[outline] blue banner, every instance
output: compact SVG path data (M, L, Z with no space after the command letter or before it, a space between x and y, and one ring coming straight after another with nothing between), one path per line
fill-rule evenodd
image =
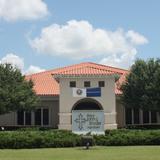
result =
M89 97L101 97L101 88L97 87L99 88L87 88L86 91L86 96Z

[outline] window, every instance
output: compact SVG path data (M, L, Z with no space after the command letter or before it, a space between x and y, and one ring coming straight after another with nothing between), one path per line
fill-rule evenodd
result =
M84 83L84 87L90 87L90 81L85 81Z
M155 111L151 111L151 123L157 123L157 112Z
M143 123L149 123L149 111L143 111Z
M103 81L99 81L98 84L99 87L105 87L105 82Z
M25 111L25 125L31 125L31 112L27 111L26 113Z
M30 111L26 111L20 110L22 111L18 111L17 114L17 124L20 125L31 125L31 112Z
M44 108L44 110L42 107L41 109L37 109L35 112L35 125L49 125L49 109Z
M139 124L140 123L139 114L139 109L135 109L137 108L133 109L134 113L134 124Z
M126 124L132 124L132 109L130 108L125 108L125 114L126 120Z
M49 123L49 110L47 109L43 109L43 125L48 125Z
M24 111L18 111L17 114L17 124L20 125L24 125Z
M37 109L35 112L35 125L41 125L41 109Z
M70 87L76 87L76 82L74 81L70 81Z

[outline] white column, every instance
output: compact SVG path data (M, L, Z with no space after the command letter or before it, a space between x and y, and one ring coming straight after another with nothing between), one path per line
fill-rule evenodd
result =
M144 110L140 109L140 124L143 124L143 111Z
M158 111L157 114L157 123L160 124L160 113Z
M39 108L41 109L41 126L43 126L43 108Z
M149 124L151 124L151 111L149 111Z
M14 124L17 125L18 125L17 120L17 116L18 118L17 112L15 112L14 117Z
M123 118L124 122L124 126L126 126L126 112L125 114L126 110L125 112L125 107L123 107L123 113L124 117L123 115L124 119Z
M25 125L26 115L24 110L23 112L24 120L23 124L25 127L26 123Z
M132 107L131 111L132 119L132 126L134 123L134 109Z
M35 116L34 111L31 111L31 125L34 126L35 124Z
M51 117L51 113L50 108L46 108L48 109L48 114L49 122L48 126L50 126L51 122L51 118L49 117Z

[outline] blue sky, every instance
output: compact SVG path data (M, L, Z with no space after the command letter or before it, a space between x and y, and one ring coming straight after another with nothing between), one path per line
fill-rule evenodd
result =
M136 58L140 58L147 59L152 57L154 58L158 58L160 53L160 12L159 8L160 4L160 0L136 0L132 1L126 0L81 0L77 1L73 0L24 0L6 0L6 3L0 0L0 60L2 63L7 62L12 63L22 69L23 73L31 73L63 66L86 61L90 61L118 67L127 68L133 63Z

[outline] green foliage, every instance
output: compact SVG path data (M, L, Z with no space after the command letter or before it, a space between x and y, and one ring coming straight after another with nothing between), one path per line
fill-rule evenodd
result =
M140 145L160 145L160 130L131 130L124 129L120 130L115 130L107 131L105 135L98 136L94 136L95 142L97 145L110 146L117 146Z
M85 137L81 135L77 135L70 132L72 131L58 130L39 131L37 130L31 129L29 130L7 131L1 131L0 134L0 148L3 149L8 148L12 149L29 148L51 148L68 147L72 147L85 145L89 140L90 144L91 145L110 146L143 145L160 145L160 130L131 130L127 129L115 130L107 130L104 135L97 135L86 137Z
M25 76L23 76L19 70L13 67L9 64L0 64L0 114L2 114L7 113L11 111L24 110L29 110L34 108L38 100L37 97L32 89L33 85L32 81L27 81L25 80Z
M80 136L70 133L72 132L66 131L56 130L42 131L38 131L34 130L32 131L27 130L29 131L8 131L0 132L0 148L10 148L14 149L23 148L39 148L64 147L70 147L79 146L81 141L81 140Z
M160 111L160 59L155 59L157 60L151 59L150 59L147 61L142 60L138 59L135 63L136 64L132 65L130 72L126 78L126 81L123 85L122 83L121 89L123 93L122 100L125 105L126 106L136 108L141 108L145 110L156 110Z

